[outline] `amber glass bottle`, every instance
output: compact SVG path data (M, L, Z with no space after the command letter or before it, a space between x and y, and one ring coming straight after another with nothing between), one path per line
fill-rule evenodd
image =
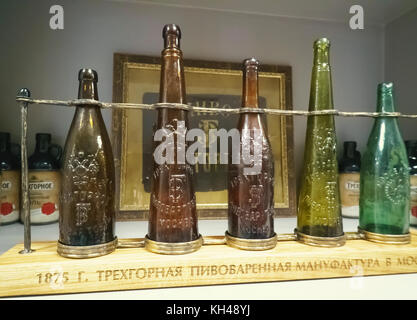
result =
M307 121L307 128L304 155L304 163L299 198L297 228L299 240L311 245L322 246L339 246L345 244L345 239L343 231L338 180L338 167L336 151L336 138L334 117L330 115L320 115L318 116L310 116ZM311 84L309 111L315 111L333 109L333 99L331 73L329 61L330 41L322 37L314 43L314 61Z
M274 230L274 166L272 152L265 127L260 114L255 111L259 109L258 96L258 73L259 63L256 59L252 58L243 61L243 79L242 108L254 109L253 112L245 112L240 115L237 127L240 138L240 163L233 163L233 158L229 156L228 201L228 231L226 235L227 243L232 246L247 250L263 250L273 248L276 244L276 236ZM244 160L245 148L252 154L253 160L249 162ZM257 163L255 152L259 152L259 163ZM257 143L261 146L258 150L253 146ZM232 147L232 152L237 149Z
M59 217L59 200L61 185L61 177L59 169L59 164L62 154L62 148L58 145L51 143L51 134L47 133L36 133L36 145L34 153L28 158L29 180L30 207L31 223L36 225L53 223L58 221ZM21 220L23 223L23 216Z
M171 131L172 143L167 147L173 147L173 161L167 162L162 162L156 158L156 152L154 152L154 159L153 173L151 181L151 193L148 232L145 243L147 249L153 252L165 254L178 254L189 253L199 249L202 244L202 239L198 232L197 222L196 201L193 183L193 169L187 162L179 160L179 155L186 147L183 142L188 128L188 110L164 107L162 103L173 103L186 104L184 69L180 44L181 32L178 26L171 24L165 26L163 30L164 46L162 53L160 89L160 96L159 100L161 104L157 111L157 122L154 130ZM154 141L154 151L159 143Z
M81 105L76 107L75 114L66 141L62 163L62 183L61 204L59 224L59 232L58 253L66 257L79 258L86 258L103 255L111 252L116 248L117 242L114 231L115 221L115 203L114 199L115 191L115 175L112 151L110 142L99 106L95 105ZM97 73L90 69L82 69L79 73L79 99L91 99L98 100L97 87Z
M13 154L11 141L9 132L0 132L0 225L10 224L19 220L20 196L20 164L17 156Z

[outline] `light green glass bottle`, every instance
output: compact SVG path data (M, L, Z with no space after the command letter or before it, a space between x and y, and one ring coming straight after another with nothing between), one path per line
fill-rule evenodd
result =
M299 240L308 244L320 246L341 246L346 242L343 231L338 180L338 169L336 149L336 138L334 117L330 115L308 116L304 156L304 162L298 206L297 234ZM323 38L314 42L314 61L311 84L309 111L316 111L328 109L333 109L333 99L331 73L329 61L329 55L330 43L328 39Z
M367 147L362 159L360 186L360 229L369 240L388 243L407 243L409 239L410 179L407 151L399 129L397 118L389 117L378 117L375 122L368 140ZM395 112L393 94L393 83L383 83L378 85L377 112Z

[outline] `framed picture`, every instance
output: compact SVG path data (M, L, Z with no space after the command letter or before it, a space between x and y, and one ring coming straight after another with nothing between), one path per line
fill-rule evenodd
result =
M157 113L153 111L131 110L112 110L112 140L116 169L116 202L118 220L147 220L150 198L150 177L152 173L152 156L153 126ZM242 82L241 63L217 62L184 59L187 100L188 105L221 108L239 108L241 104ZM159 96L160 68L160 58L128 54L114 53L113 102L154 104L158 102ZM265 115L264 118L273 152L275 168L275 177L274 196L276 215L295 215L295 180L293 154L293 124L292 117ZM194 179L198 213L200 219L221 219L227 217L227 164L208 165L196 164ZM260 65L259 86L260 108L292 109L291 76L291 66ZM211 129L222 128L229 130L237 126L238 114L206 114L192 111L189 115L190 128L200 128L207 132Z

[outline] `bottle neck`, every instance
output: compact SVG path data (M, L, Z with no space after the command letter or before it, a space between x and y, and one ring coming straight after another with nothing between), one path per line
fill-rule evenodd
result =
M310 94L309 107L309 111L315 111L320 110L333 109L333 97L332 86L331 71L329 61L329 47L315 46L314 51L314 59L312 73Z
M327 45L316 44L314 48L314 57L313 62L315 67L319 66L323 68L330 68L329 46Z
M91 99L98 100L97 82L92 80L80 80L79 83L78 99Z
M171 49L178 48L176 49L180 48L180 40L177 34L173 33L168 33L164 39L164 47L165 49L169 48Z
M160 82L160 91L159 102L164 103L180 103L185 104L186 102L185 79L184 76L184 70L182 58L182 53L180 49L175 47L173 48L165 48L162 52L161 77Z
M243 82L242 103L242 107L247 108L258 108L258 74L257 67L246 67L243 73Z
M376 111L379 112L395 112L394 101L393 95L392 84L381 84L378 86L377 101L377 107Z

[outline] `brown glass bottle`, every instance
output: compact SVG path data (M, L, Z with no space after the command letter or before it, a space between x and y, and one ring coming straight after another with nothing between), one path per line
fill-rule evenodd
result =
M86 258L103 255L111 252L115 249L117 242L114 232L115 220L115 204L114 200L115 188L114 181L115 177L113 157L110 142L99 106L95 105L81 105L76 107L75 114L67 137L62 160L62 177L61 204L59 220L59 232L58 253L65 257L78 258ZM79 99L91 99L98 100L97 87L97 73L90 69L82 69L79 73Z
M31 224L38 225L53 223L59 221L59 202L61 183L61 177L59 169L59 165L62 154L62 148L58 145L51 143L51 134L47 133L36 133L36 145L34 153L28 158L29 180L30 211L31 219ZM24 221L23 215L20 221Z
M272 151L267 136L267 132L260 113L255 111L258 107L258 73L259 63L256 59L252 58L243 61L243 81L242 108L254 109L253 112L244 112L240 114L237 127L240 138L240 160L238 164L233 162L233 156L229 157L228 200L228 231L226 235L228 244L241 249L252 250L261 250L273 248L276 244L276 236L274 230L274 167ZM253 161L244 160L245 149L249 151L252 156ZM255 149L255 144L259 144L259 149ZM236 146L231 146L234 152ZM254 156L259 151L259 157Z
M153 252L167 254L181 254L196 251L202 244L202 239L198 232L195 194L193 184L193 168L185 161L181 161L179 154L183 152L185 137L188 127L188 110L168 108L161 105L157 111L157 121L154 134L159 129L172 131L173 161L162 163L156 159L156 152L154 152L153 172L151 183L151 194L148 232L145 244L147 249ZM184 69L180 44L181 32L178 26L171 24L165 26L163 30L164 46L162 53L160 89L159 103L175 103L186 104ZM154 140L154 151L160 142Z
M0 132L0 225L10 224L19 220L20 204L20 192L21 176L19 159L13 151L13 145L17 146L11 143L10 133L6 132ZM20 146L17 147L19 150Z

